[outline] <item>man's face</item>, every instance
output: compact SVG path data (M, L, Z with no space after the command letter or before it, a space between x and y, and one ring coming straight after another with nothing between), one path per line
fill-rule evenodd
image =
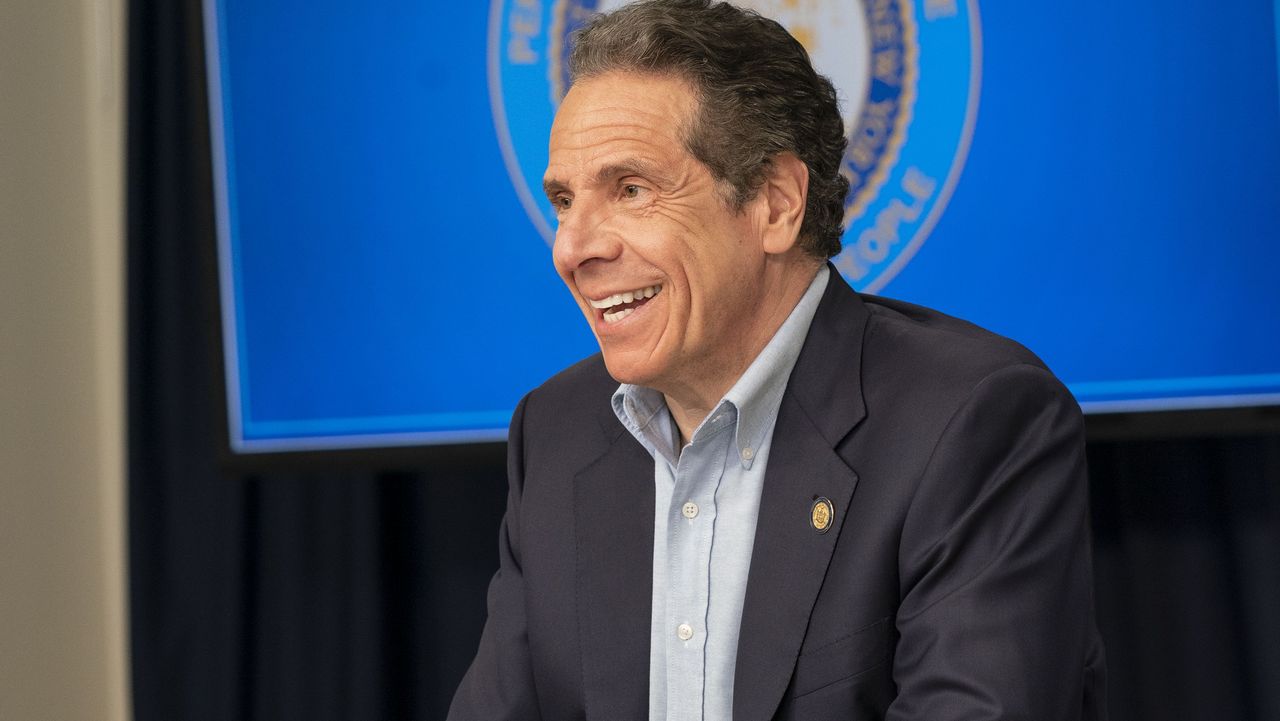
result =
M628 73L611 73L575 83L562 102L551 132L545 187L560 220L553 251L556 269L579 304L599 342L610 374L620 381L649 386L669 394L717 383L726 372L732 380L746 365L755 330L766 262L759 229L762 222L759 198L737 213L707 168L687 152L681 137L698 106L688 84L676 78Z

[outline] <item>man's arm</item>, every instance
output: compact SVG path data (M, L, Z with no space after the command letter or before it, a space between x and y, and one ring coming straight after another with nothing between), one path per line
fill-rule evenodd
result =
M1095 631L1082 416L1073 398L1049 372L1029 364L999 369L979 383L948 424L934 450L905 520L899 558L902 599L896 622L900 635L893 667L899 694L886 716L896 721L964 719L1089 720L1105 717L1101 652Z
M508 447L509 495L499 537L500 565L490 584L488 594L488 616L476 656L457 690L448 715L449 721L528 721L538 719L539 715L529 652L521 560L520 503L523 487L523 422L526 397L516 408L511 422Z

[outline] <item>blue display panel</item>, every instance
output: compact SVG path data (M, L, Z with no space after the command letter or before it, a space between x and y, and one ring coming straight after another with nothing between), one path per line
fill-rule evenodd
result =
M1280 98L1274 0L1230 0L1220 3L987 3L939 0L750 3L791 27L839 87L852 140L845 168L853 180L846 248L836 264L855 287L936 307L1015 338L1042 356L1090 411L1208 407L1280 403ZM244 452L501 439L518 397L553 373L596 349L586 324L552 269L549 245L554 223L538 189L549 123L564 84L564 38L589 12L617 2L515 0L447 4L207 0L206 15L229 415L233 449Z

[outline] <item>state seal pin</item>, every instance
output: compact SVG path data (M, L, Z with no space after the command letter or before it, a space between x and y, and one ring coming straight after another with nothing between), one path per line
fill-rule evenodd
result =
M819 497L814 501L811 511L811 526L819 533L825 533L829 530L834 514L834 508L832 502L828 499L824 497Z

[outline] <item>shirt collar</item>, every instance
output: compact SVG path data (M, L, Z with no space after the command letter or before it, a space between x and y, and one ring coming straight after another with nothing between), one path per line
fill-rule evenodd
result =
M662 393L646 387L623 383L612 395L612 407L619 420L636 439L653 455L661 455L674 466L678 459L679 451L678 446L679 442Z
M829 267L821 266L803 296L769 342L692 435L695 440L718 431L721 426L736 419L735 443L741 465L749 470L775 420L788 379L793 369L829 279ZM615 414L632 435L652 453L662 454L673 466L679 456L678 439L663 396L657 390L624 383L612 395L612 404Z

